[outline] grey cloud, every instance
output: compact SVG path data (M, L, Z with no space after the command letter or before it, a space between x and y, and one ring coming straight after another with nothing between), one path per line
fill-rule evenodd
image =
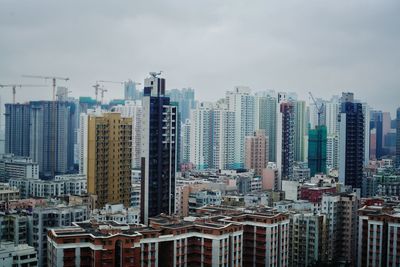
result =
M351 1L239 1L225 0L185 1L181 0L161 1L69 1L61 2L40 1L0 1L0 82L21 81L20 74L53 74L71 77L69 85L74 95L94 95L91 85L98 79L124 80L130 78L142 81L149 71L164 69L168 87L194 87L200 99L210 100L224 96L225 91L238 84L249 85L255 92L262 89L295 90L303 99L308 99L306 94L310 89L318 96L327 98L344 90L353 90L358 98L365 100L375 107L393 112L399 104L400 70L400 37L398 30L400 23L400 1L355 0ZM46 88L39 92L20 94L19 100L49 98L50 89ZM122 88L111 88L107 98L122 97ZM1 91L1 96L10 102L11 94Z

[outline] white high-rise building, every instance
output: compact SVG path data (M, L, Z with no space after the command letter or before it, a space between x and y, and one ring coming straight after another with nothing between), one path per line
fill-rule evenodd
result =
M294 160L297 161L304 162L307 157L306 148L307 125L306 122L306 102L304 101L294 101L295 108L294 113L295 111L295 118L294 124L295 122L294 130L295 134L294 143Z
M191 149L190 136L191 123L190 119L186 119L184 123L181 126L181 163L189 163L190 161L190 153Z
M98 109L94 110L95 109L89 109L88 108L87 113L82 113L81 112L79 121L77 147L78 145L78 155L79 173L87 175L87 171L88 149L88 119L89 115L95 114L97 115L101 115L102 111L99 107Z
M332 97L331 101L325 103L325 122L327 129L327 136L334 135L338 135L339 131L339 127L338 118L340 110L340 105L339 100L337 96L333 96L335 97Z
M212 149L213 167L217 169L233 169L235 160L234 154L235 144L234 132L235 128L235 113L229 110L224 103L217 103L213 110L212 114L213 118L212 122L213 136Z
M213 104L208 102L198 103L196 109L191 110L190 143L190 160L198 170L211 168L218 169L231 169L235 167L234 162L235 138L234 134L235 126L234 122L235 118L235 113L229 110L224 103Z
M244 144L245 136L249 136L252 135L255 129L255 97L251 95L251 91L249 87L238 86L232 91L228 91L226 94L226 102L228 106L229 110L235 112L235 129L234 133L235 139L235 148L234 155L235 159L234 164L234 168L244 168Z
M326 163L328 168L331 169L338 169L338 165L339 151L338 153L339 147L339 136L337 135L329 135L331 136L327 136L327 161Z
M191 110L191 117L190 140L190 162L195 165L196 169L201 170L211 168L210 164L212 155L211 156L212 142L211 133L212 129L211 127L211 123L213 104L209 102L200 102L196 108Z
M118 105L113 108L115 112L120 112L122 117L132 118L132 169L140 169L141 164L140 161L141 136L142 113L142 105L141 101L131 101L127 100L129 101L125 101L125 105Z

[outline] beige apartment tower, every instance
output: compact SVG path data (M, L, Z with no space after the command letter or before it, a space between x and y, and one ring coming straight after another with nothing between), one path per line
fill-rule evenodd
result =
M268 137L266 137L264 129L255 131L253 136L246 136L245 143L245 168L249 169L253 169L255 171L255 175L261 176L263 169L267 168L268 160L268 155L269 151L268 142Z
M97 196L97 208L101 208L107 203L122 203L127 208L130 202L132 146L131 142L132 132L132 118L123 118L120 113L111 112L100 115L90 115L88 123L88 159L87 176L88 180L87 184L88 192Z

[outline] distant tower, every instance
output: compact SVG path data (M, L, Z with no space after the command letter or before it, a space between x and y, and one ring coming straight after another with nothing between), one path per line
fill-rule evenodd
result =
M124 99L127 100L135 100L137 95L136 84L136 83L131 80L130 80L124 84Z
M341 104L341 108L339 120L340 124L339 149L339 181L344 183L346 185L350 185L354 188L361 188L362 184L364 160L365 155L364 151L365 133L364 134L365 126L365 122L363 108L363 104L354 102L353 93L343 93Z
M29 130L30 124L30 113L31 109L29 104L6 104L5 107L5 153L11 153L17 156L23 156L28 157L30 152L30 134Z
M73 137L76 125L72 121L74 116L75 108L75 104L71 102L66 102L56 101L55 108L56 125L54 127L52 122L53 102L51 101L31 101L30 104L31 111L30 124L29 132L30 130L30 156L35 162L39 163L39 168L41 176L50 177L53 169L57 173L65 173L73 169L74 160L73 157L74 150ZM54 148L56 153L52 154L52 143L48 140L55 140Z
M176 149L177 133L177 106L171 105L169 97L165 97L165 79L157 77L161 73L150 73L150 77L145 78L143 100L143 112L141 146L141 217L142 223L147 224L149 217L157 216L162 213L171 214L175 211L175 172L177 164L177 153Z

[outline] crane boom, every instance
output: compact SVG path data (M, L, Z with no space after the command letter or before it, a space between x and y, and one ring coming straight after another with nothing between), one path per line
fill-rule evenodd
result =
M323 102L319 107L318 104L311 92L309 92L309 94L317 110L318 120L318 126L322 125L321 124L321 114L323 113L323 109L324 105Z
M8 87L12 88L13 100L13 104L17 103L16 102L16 88L19 87L19 88L26 87L45 87L45 85L39 85L23 84L0 84L0 88L3 88Z

